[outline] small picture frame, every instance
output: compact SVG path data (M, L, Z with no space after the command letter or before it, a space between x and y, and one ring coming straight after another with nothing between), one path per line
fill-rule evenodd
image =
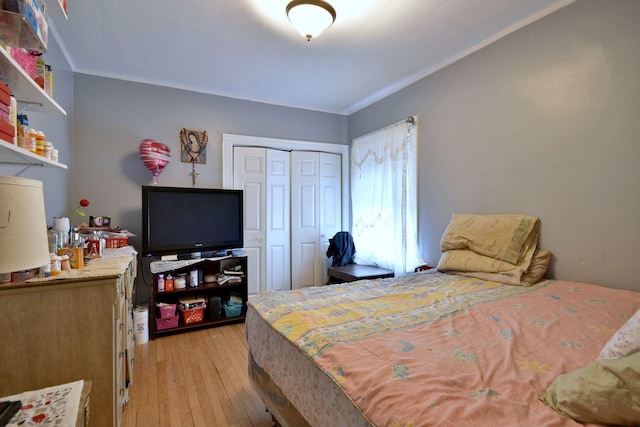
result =
M208 136L206 131L200 131L183 128L180 132L181 150L181 160L182 162L198 164L206 164L206 151L208 140Z
M110 227L111 218L106 216L90 216L90 222L89 226L97 228L106 227L106 228Z

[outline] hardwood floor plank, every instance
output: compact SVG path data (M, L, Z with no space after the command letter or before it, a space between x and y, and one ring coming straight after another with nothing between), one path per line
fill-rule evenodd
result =
M251 398L252 394L260 400L260 406L263 411L264 406L259 398L252 390L247 375L247 367L246 348L242 353L246 356L238 359L237 355L241 350L240 345L232 347L226 345L224 349L227 353L233 368L232 372L236 393L242 404L250 419L255 420L260 418L260 412L255 405L255 401ZM225 334L225 341L230 342L244 342L244 335L240 336L232 329L227 329L222 332Z
M167 379L165 374L166 368L165 370L166 361L158 361L156 366L157 372L157 402L158 400L157 409L157 413L159 425L169 425L170 421L169 407L170 401L168 398L167 389L168 391ZM130 399L135 397L135 393Z
M216 424L221 427L233 423L233 417L230 419L227 418L227 413L232 414L228 399L224 391L223 380L220 376L215 361L215 352L213 348L216 341L213 339L205 339L203 342L203 351L206 355L201 365L201 369L203 376L208 399L210 405L215 416ZM208 334L206 337L211 338Z
M151 412L148 413L139 408L139 418L141 413L144 419L148 420L149 426L160 425L159 416L159 399L158 392L159 388L158 381L158 372L157 365L158 355L157 346L149 346L149 350L148 365L146 364L139 367L141 373L144 373L144 377L146 380L146 395L148 400L146 403L147 407Z
M216 336L212 339L211 354L214 365L216 372L217 386L219 391L218 393L223 399L223 408L227 421L231 425L241 425L238 419L234 404L233 381L229 374L228 366L230 362L223 350L225 346L230 344L225 342L223 335L217 331Z
M187 383L184 373L184 365L185 360L188 355L188 349L184 345L184 334L170 336L167 345L167 353L170 354L171 365L166 365L166 373L168 381L168 398L172 403L169 408L171 426L193 426L193 423L190 411L187 387Z
M172 427L176 426L199 427L271 427L271 417L258 395L253 391L247 376L247 346L243 323L228 325L161 337L142 345L135 345L134 380L129 392L130 399L123 414L121 427Z

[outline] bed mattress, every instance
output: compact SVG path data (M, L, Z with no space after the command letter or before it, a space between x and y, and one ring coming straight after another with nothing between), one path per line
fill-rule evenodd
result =
M281 393L276 397L264 384L259 391L268 405L268 396L287 400L311 426L456 426L463 425L486 426L504 425L575 426L581 425L545 406L539 399L557 375L592 363L606 342L640 307L640 293L566 281L544 281L530 287L515 286L437 272L412 274L401 278L365 281L284 292L269 292L250 299L246 322L247 336L252 364Z

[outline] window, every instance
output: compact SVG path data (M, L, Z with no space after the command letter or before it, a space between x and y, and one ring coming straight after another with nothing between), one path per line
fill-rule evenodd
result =
M351 163L352 232L356 248L356 263L374 265L393 270L396 276L401 276L423 263L419 253L417 242L417 152L416 148L417 122L409 119L355 139L352 144Z

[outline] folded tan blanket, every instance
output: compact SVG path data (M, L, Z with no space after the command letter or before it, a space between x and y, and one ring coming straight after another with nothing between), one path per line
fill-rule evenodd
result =
M450 223L441 240L441 248L443 252L437 267L438 271L444 271L515 285L530 285L540 280L546 271L551 255L548 251L537 251L539 222L538 218L520 215L478 215L454 214Z
M519 264L527 254L532 254L531 245L537 245L539 222L538 218L516 214L496 215L453 214L452 218L441 240L441 251L460 249L468 249L485 256L515 264Z
M461 275L499 282L512 285L525 286L529 286L536 283L542 279L547 270L551 257L551 252L546 250L535 252L527 269L499 261L492 263L496 260L489 259L483 266L482 261L477 260L473 260L468 264L459 266L461 269L456 269L455 255L451 257L452 253L463 252L458 250L444 252L442 256L437 268L440 271L447 271L448 273ZM489 265L494 265L496 271L490 271L493 269L486 267Z

